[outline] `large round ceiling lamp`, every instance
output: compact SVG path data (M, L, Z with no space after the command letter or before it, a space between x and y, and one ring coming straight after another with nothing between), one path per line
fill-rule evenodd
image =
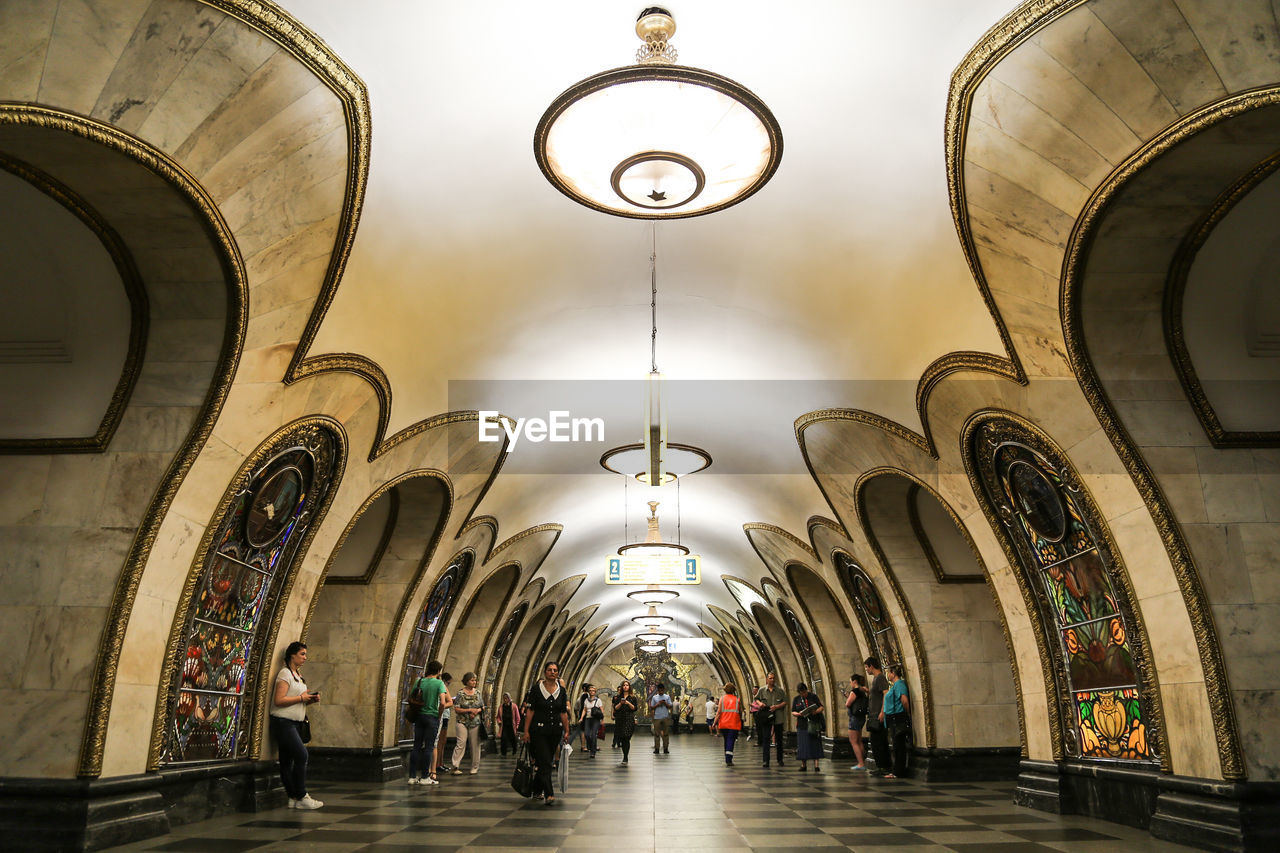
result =
M646 643L639 646L640 650L647 653L657 653L666 649L665 644L651 643Z
M667 589L649 588L651 589L636 590L626 594L629 598L647 606L658 606L679 597L679 592Z
M610 214L632 218L669 219L697 216L728 208L759 190L776 172L782 153L782 135L777 121L765 103L738 82L706 70L674 64L678 55L669 42L677 27L668 10L653 6L640 12L635 31L645 43L637 52L637 64L605 71L576 83L554 100L539 121L534 138L535 155L542 172L555 187L582 205Z
M649 615L632 617L632 622L652 628L656 628L671 622L673 617L665 615Z
M664 643L671 635L659 632L641 632L636 635L636 638L647 643Z

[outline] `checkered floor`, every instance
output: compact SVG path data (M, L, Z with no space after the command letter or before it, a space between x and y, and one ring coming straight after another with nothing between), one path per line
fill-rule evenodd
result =
M438 787L410 787L405 784L314 784L311 792L326 805L316 812L279 811L236 815L178 827L170 835L112 849L197 852L303 850L313 853L361 851L432 853L438 851L619 849L634 853L714 850L789 851L818 847L899 853L946 850L977 853L1153 851L1185 851L1190 848L1156 841L1142 831L1079 816L1060 817L1012 805L1012 783L926 783L872 778L851 768L851 762L822 762L822 773L800 773L794 760L764 770L754 743L740 744L734 768L725 767L718 740L698 734L673 737L670 755L652 755L650 741L636 737L629 767L619 767L620 752L604 748L595 760L576 752L571 759L568 791L552 807L519 798L508 786L513 759L488 756L478 775L445 776Z

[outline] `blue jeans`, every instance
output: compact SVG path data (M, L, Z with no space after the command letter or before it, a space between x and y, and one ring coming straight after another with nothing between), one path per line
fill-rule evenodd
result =
M440 717L421 713L414 724L414 741L409 760L409 778L420 778L434 773L434 768L430 767L439 729Z
M289 798L295 800L301 799L307 795L306 780L306 770L308 762L308 751L301 738L298 721L270 715L270 731L276 741L282 782Z
M588 751L593 755L597 753L597 745L598 733L601 721L589 716L584 722L584 732Z

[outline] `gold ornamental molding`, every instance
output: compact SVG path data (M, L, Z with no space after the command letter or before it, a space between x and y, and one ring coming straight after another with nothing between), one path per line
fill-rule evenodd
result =
M902 471L902 475L911 482L907 492L907 515L909 523L939 584L978 584L986 582L987 571L982 555L964 523L951 506L938 492L915 475ZM947 574L931 543L919 512L918 497L921 492L927 493L940 505L964 540L980 571L976 574Z
M123 239L104 217L74 190L31 164L0 154L0 169L21 179L66 209L94 234L109 256L122 282L130 306L130 334L120 377L97 429L92 436L30 439L0 438L0 454L100 453L105 451L121 421L143 365L150 317L148 297L133 257Z
M1248 777L1226 667L1208 599L1191 550L1165 494L1117 412L1096 371L1084 337L1081 292L1084 269L1098 227L1111 202L1131 179L1176 145L1224 121L1256 109L1280 104L1280 87L1258 89L1224 98L1189 114L1151 140L1114 169L1093 193L1073 228L1066 251L1060 305L1066 349L1071 366L1092 409L1143 498L1166 549L1189 616L1204 674L1222 774L1226 780L1239 780Z
M77 767L77 777L94 779L101 774L103 752L121 651L140 580L156 536L177 492L212 431L227 396L240 357L246 332L248 291L244 263L231 232L211 197L191 176L164 153L136 137L97 121L55 109L24 104L0 104L0 123L61 131L103 146L129 158L171 185L200 219L214 252L218 254L229 295L223 343L207 394L182 445L169 464L137 530L113 593L89 688L89 704Z
M1183 321L1183 303L1189 273L1199 252L1215 229L1235 206L1263 181L1280 169L1280 154L1269 157L1223 192L1183 242L1174 258L1166 286L1163 307L1163 325L1166 344L1176 373L1189 402L1214 448L1259 448L1280 446L1280 430L1260 431L1230 431L1224 428L1200 381L1186 342Z
M802 552L814 560L818 560L818 554L810 544L800 539L784 529L775 525L759 522L751 522L743 524L743 529L749 540L753 539L750 534L754 531L766 532L780 537L793 545ZM757 548L757 556L760 553Z
M821 652L819 663L826 672L827 701L842 696L840 689L841 685L835 674L834 661L828 644L819 624L799 590L793 569L800 569L809 572L825 590L839 619L844 623L844 627L852 638L852 629L848 622L847 617L837 604L838 599L821 575L812 568L792 559L784 565L783 571L790 587L789 594L809 624L810 629ZM831 727L831 735L838 737L837 714L828 714L828 722ZM837 707L833 701L827 707ZM840 626L835 624L834 629L838 630Z
M553 548L563 529L563 525L556 523L546 523L528 528L516 534L492 548L488 559L495 557L501 552L527 538L541 533L552 532L556 534L547 548L547 553Z
M273 688L273 679L256 677L269 669L287 602L310 547L341 484L348 456L348 437L342 425L332 417L318 415L297 419L273 431L244 460L233 475L212 513L198 544L177 602L166 645L166 665L172 665L174 653L183 647L187 616L199 586L206 559L222 519L252 473L277 450L276 444L288 434L311 427L325 427L335 436L334 467L329 487L306 530L281 585L264 639L253 663L257 693L242 695L241 713L252 713L255 718L251 732L249 758L257 758L261 756L270 693ZM168 711L169 671L164 671L159 676L147 758L147 771L154 771L160 767Z
M810 540L811 549L816 553L818 552L814 534L819 527L826 528L841 538L849 540L848 532L838 522L820 515L814 515L807 520L806 525ZM821 559L821 553L818 558Z
M801 416L794 421L794 429L798 443L804 452L804 431L812 425L831 421L851 421L873 427L912 445L936 459L938 455L927 438L895 421L865 410L853 409L832 409L815 410ZM813 470L806 451L805 456L811 475Z

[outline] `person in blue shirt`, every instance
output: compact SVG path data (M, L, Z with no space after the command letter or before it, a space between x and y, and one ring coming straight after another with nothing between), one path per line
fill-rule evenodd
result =
M899 778L906 773L907 753L911 739L911 726L909 712L910 705L907 686L902 676L903 668L901 664L896 663L888 666L886 672L891 688L885 693L883 701L883 716L885 725L892 737L893 745L893 770L884 778Z
M659 746L664 754L669 753L669 738L672 708L672 701L671 696L667 694L665 684L658 684L654 694L650 697L649 706L652 712L654 745L653 754L659 754Z

